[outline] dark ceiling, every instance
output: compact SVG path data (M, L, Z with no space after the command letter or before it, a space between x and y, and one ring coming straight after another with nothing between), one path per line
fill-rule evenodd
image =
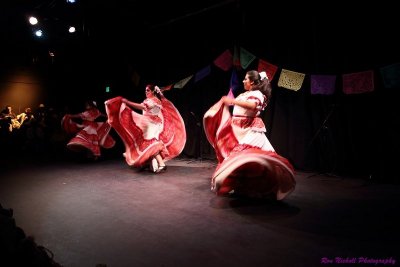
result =
M25 44L32 40L32 34L33 27L27 24L27 17L32 14L39 17L41 25L47 30L42 42L46 46L62 46L68 43L70 36L65 29L70 23L76 25L78 35L81 40L97 42L101 46L101 41L108 43L125 42L136 44L145 41L143 37L166 41L182 42L194 33L202 35L209 33L214 33L235 22L236 10L236 0L222 0L180 3L172 1L157 3L150 1L98 1L79 0L74 4L70 4L63 0L22 1L18 0L7 1L1 10L1 32L11 48L17 43L21 42Z
M395 8L387 4L380 6L376 4L351 7L333 2L325 1L314 5L302 3L269 3L251 0L158 1L160 2L131 0L121 1L108 1L78 0L73 6L64 0L5 0L0 11L0 32L4 38L2 53L3 61L28 61L35 57L47 57L50 50L55 52L60 61L64 60L65 64L77 64L76 60L84 58L96 65L101 62L109 65L128 64L145 72L155 70L160 72L168 67L171 72L176 71L181 75L195 71L209 63L218 55L226 49L238 45L246 48L258 56L278 65L303 71L344 71L396 62L399 58L397 34L398 22ZM44 18L43 22L48 31L43 40L38 40L32 36L32 28L27 22L27 16L32 13ZM66 25L71 22L77 26L78 32L72 36L66 32Z
M241 19L238 15L238 2L233 0L219 0L189 1L185 3L176 1L160 2L131 0L127 1L101 1L79 0L74 4L70 4L63 0L46 0L38 1L6 0L1 11L1 24L0 32L4 38L2 55L4 60L13 61L18 59L28 61L33 57L47 57L49 51L55 52L56 57L70 60L74 56L82 58L82 54L94 58L102 57L107 62L124 59L135 65L152 65L148 62L161 61L176 62L193 55L195 61L206 61L232 46L234 35L238 35L237 26ZM39 39L33 36L34 27L28 24L27 19L30 14L36 14L41 20L41 25L46 29L43 38ZM69 34L66 29L71 22L76 26L77 32L73 35ZM210 54L208 58L204 58L204 54Z

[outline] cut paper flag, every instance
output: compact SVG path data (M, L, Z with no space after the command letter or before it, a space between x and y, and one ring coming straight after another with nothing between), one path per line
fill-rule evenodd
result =
M211 73L211 66L209 65L207 66L196 73L195 76L194 82L197 82L201 80L207 76Z
M173 84L169 84L171 85L165 86L160 88L162 92L163 91L167 91L173 88Z
M343 74L342 79L343 77L343 92L346 94L358 94L363 93L370 92L374 90L374 84L373 71L371 70L367 71L347 74Z
M382 76L383 82L385 88L399 88L400 86L400 63L396 63L388 66L382 67L380 70Z
M232 94L235 95L238 93L239 89L239 83L236 70L233 69L232 72L230 83L230 91L232 91Z
M232 91L232 89L230 89L227 95L227 97L234 99L235 97Z
M265 71L270 82L271 81L272 81L276 72L278 68L278 67L261 59L259 59L258 68L258 72L260 72Z
M256 57L256 56L251 53L245 49L244 48L240 48L240 62L243 69L247 69L248 66L253 62Z
M174 84L174 88L183 88L190 80L193 76L194 75L190 75L190 76L181 80Z
M292 71L284 69L282 69L278 82L278 87L282 87L288 89L296 91L300 89L304 81L305 75L305 74Z
M232 66L232 54L229 49L227 49L219 56L214 60L214 64L221 69L225 71L228 71Z
M336 76L334 75L312 75L310 76L311 82L311 94L331 95L334 94L336 81Z
M233 62L233 66L237 69L241 69L242 67L241 68L240 55L240 48L238 46L234 46Z

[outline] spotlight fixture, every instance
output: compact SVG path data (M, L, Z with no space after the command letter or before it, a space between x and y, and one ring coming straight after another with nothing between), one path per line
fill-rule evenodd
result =
M43 33L42 30L37 30L36 29L35 34L37 37L42 37Z
M75 27L71 26L69 28L69 32L72 33L74 33L76 31Z
M29 23L32 25L36 25L38 23L38 19L36 17L32 16L30 17L29 18Z

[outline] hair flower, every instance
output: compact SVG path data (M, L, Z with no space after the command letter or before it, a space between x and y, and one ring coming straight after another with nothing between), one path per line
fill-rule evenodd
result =
M268 79L267 75L265 71L263 71L259 73L260 77L260 81L261 80L267 79L268 81Z

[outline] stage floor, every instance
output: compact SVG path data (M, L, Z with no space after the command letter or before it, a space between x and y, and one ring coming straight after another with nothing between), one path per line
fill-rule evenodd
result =
M400 221L398 214L400 210L400 185L378 184L363 179L322 175L300 172L296 174L297 186L294 192L281 202L266 201L216 196L210 190L210 178L216 166L216 162L212 160L202 160L176 159L168 162L168 169L165 173L155 174L130 168L122 158L90 162L81 162L70 159L38 163L14 162L12 166L7 163L0 175L0 204L5 208L13 208L16 225L35 238L37 243L52 251L56 262L67 267L94 266L104 264L109 267L136 266L220 266L321 266L342 264L341 259L358 261L364 258L379 260L392 259L400 262Z

